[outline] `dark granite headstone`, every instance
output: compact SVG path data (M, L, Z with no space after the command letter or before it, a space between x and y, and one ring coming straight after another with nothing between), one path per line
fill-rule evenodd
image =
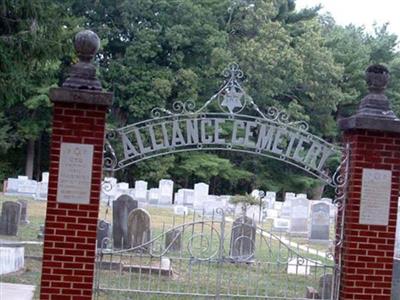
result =
M19 203L22 205L21 208L21 214L20 223L23 224L29 224L28 216L27 213L28 205L28 201L26 200L19 199L18 202Z
M330 216L330 209L329 204L323 202L312 205L311 210L311 221L310 240L324 240L328 241L329 239Z
M151 237L150 220L150 216L147 211L141 208L138 208L131 211L128 217L128 233L127 246L128 244L130 249L144 244L150 241ZM149 248L148 244L147 246L143 246L143 250Z
M113 201L113 221L112 225L113 237L113 244L115 248L129 248L128 237L128 217L131 211L138 207L138 202L128 195L121 195L117 200Z
M182 234L181 230L175 229L174 229L165 233L165 248L173 252L179 252L181 249L181 234Z
M319 282L319 293L321 298L320 299L328 300L332 299L332 292L333 278L332 274L326 274L322 276L321 275Z
M110 223L103 220L99 220L97 230L97 248L101 249L106 247L106 240L104 239L110 238L111 225Z
M230 256L234 261L243 262L247 262L252 260L254 256L255 249L256 231L256 224L254 220L246 216L243 216L236 219L233 224L231 232L230 251Z
M18 232L18 227L20 222L21 212L21 204L17 202L9 201L7 201L3 203L2 207L2 211L0 221L0 234L12 236L16 236Z

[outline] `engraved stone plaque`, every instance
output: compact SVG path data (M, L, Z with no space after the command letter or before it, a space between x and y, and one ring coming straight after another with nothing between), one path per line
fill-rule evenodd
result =
M61 144L60 156L58 180L57 201L65 203L85 204L89 204L90 200L93 156L93 145L86 144L66 143Z
M360 215L359 220L360 224L377 225L388 225L390 203L392 171L388 170L372 169L368 169L364 168L362 178L361 200L360 209Z

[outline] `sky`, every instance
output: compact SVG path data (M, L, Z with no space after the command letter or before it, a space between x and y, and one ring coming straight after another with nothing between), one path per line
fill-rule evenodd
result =
M381 25L389 21L389 32L395 33L400 36L400 0L296 0L296 8L301 9L301 8L310 7L320 4L323 6L321 13L330 12L337 23L341 25L346 25L351 23L356 25L363 26L370 32L372 32L372 26L374 22Z

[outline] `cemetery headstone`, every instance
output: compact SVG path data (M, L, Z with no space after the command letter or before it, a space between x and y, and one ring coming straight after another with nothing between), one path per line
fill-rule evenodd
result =
M329 208L330 210L329 204L324 202L320 202L312 205L311 210L311 217L310 240L316 240L329 241L329 231L330 223Z
M273 221L273 225L272 229L273 231L284 232L288 231L290 224L290 220L282 218L275 218Z
M230 248L230 256L234 261L239 262L249 262L253 260L255 251L256 229L256 224L254 220L246 216L241 216L234 221L232 227L231 233Z
M112 223L107 222L104 220L99 220L97 230L97 248L101 249L106 247L106 240L110 238L111 224Z
M151 188L148 192L148 203L151 204L161 204L160 201L160 196L159 189L155 188Z
M326 274L322 276L321 275L319 282L319 293L321 297L321 299L327 300L332 299L332 292L333 278L332 274Z
M147 201L147 188L148 184L146 181L138 180L140 181L135 181L135 200L142 201Z
M292 199L291 203L290 224L289 232L292 234L305 235L307 235L308 231L309 206L309 201L305 198L294 198L296 199Z
M291 259L288 263L287 272L288 274L303 275L310 275L310 271L311 267L310 264L304 264L303 262L303 258L296 258L298 257Z
M0 222L0 234L4 235L15 236L17 235L18 231L18 227L20 222L21 212L21 204L17 202L10 201L6 201L4 202L3 202L1 215Z
M182 189L183 197L183 205L189 206L193 206L194 204L194 190L190 189Z
M159 195L159 204L163 204L165 205L172 204L173 190L174 181L167 179L163 179L159 181L159 189L158 187Z
M165 248L172 252L177 252L181 251L181 234L182 234L181 230L175 229L173 229L165 233Z
M11 242L6 241L2 241L0 248L0 275L4 275L4 274L16 272L24 268L24 247L15 245ZM18 299L13 297L11 295L11 299ZM0 290L0 295L2 294Z
M37 186L38 185L37 181L28 179L26 176L18 176L18 180L19 180L17 193L19 194L23 194L29 196L33 196L36 194Z
M146 243L151 240L151 221L149 213L145 210L141 208L136 209L132 210L128 217L128 242L129 248L137 247ZM138 250L144 249L148 249L151 245L147 245Z
M129 248L128 239L128 217L131 211L132 211L138 207L138 202L128 195L121 195L117 200L113 201L113 221L112 225L113 239L113 243L115 248Z
M8 178L7 183L7 188L6 193L9 194L14 194L18 192L19 182L19 180L15 178Z
M194 200L193 204L194 208L202 208L203 206L203 201L206 201L208 197L209 191L209 185L204 183L198 183L194 185Z
M49 181L49 172L42 172L42 182L44 182L48 183Z
M39 226L39 232L37 237L38 239L42 239L44 238L44 234L45 226L46 225L42 224Z
M36 200L47 200L48 190L48 182L39 182L37 185L37 187L35 197Z
M27 216L28 202L27 200L20 199L16 201L21 204L21 211L20 224L29 224L29 221Z
M182 205L174 205L174 214L179 215L187 215L188 213L188 208Z

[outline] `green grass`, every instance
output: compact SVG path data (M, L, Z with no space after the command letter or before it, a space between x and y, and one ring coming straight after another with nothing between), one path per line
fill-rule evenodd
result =
M311 268L311 274L307 276L287 275L287 264L276 263L278 256L283 260L288 254L288 250L276 240L257 234L256 247L256 262L249 264L235 264L228 261L217 263L215 255L212 261L200 262L188 259L191 255L188 249L188 245L193 245L199 255L206 245L206 239L200 235L203 231L208 237L213 230L213 236L212 247L201 254L206 257L213 253L218 252L221 230L219 221L213 223L208 221L206 226L201 223L191 227L186 226L182 239L182 251L177 253L169 252L165 255L171 259L172 277L163 276L158 273L144 274L125 271L98 270L100 287L115 289L129 289L146 291L153 290L156 294L143 294L132 291L127 292L119 291L100 292L97 299L158 299L162 298L173 299L194 299L194 296L184 296L185 293L198 293L197 299L206 299L203 295L214 294L218 289L220 293L233 295L228 299L246 299L246 295L255 294L282 297L302 298L305 294L305 286L311 286L317 288L319 278L324 272L331 273L332 261L326 261L328 268ZM0 236L0 239L20 241L40 241L37 237L40 224L44 224L46 206L46 202L28 199L28 225L21 225L17 237ZM171 209L165 208L148 207L151 218L153 238L161 234L161 238L158 243L162 248L165 243L163 234L174 226L194 221L192 215L186 217L174 216ZM25 262L25 269L17 274L2 275L1 281L36 285L35 299L38 299L41 267L41 260L27 258ZM143 254L128 252L124 252L117 254L103 256L104 261L122 262L126 265L138 264L143 266L156 265L160 263L160 259ZM225 256L229 256L231 222L226 222L224 229L224 242ZM29 256L40 257L42 253L42 246L31 245L26 247L25 253ZM112 214L111 208L102 205L98 216L111 222ZM324 261L321 257L298 250L299 254L314 260ZM0 204L8 200L15 201L20 198L0 196ZM172 295L159 295L157 291L182 293L182 296ZM308 244L307 239L297 238L289 238L301 244ZM272 223L268 221L262 225L267 232L271 229ZM323 250L325 246L318 244L310 244L311 248ZM200 222L201 217L196 214L195 219ZM192 234L196 235L196 239L191 239Z

